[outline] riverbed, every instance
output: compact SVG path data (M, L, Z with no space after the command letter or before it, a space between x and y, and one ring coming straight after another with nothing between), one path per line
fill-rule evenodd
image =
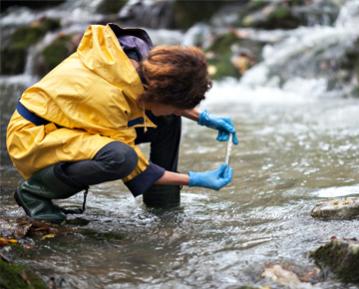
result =
M30 254L19 256L17 260L30 266L46 280L54 278L60 288L147 288L238 288L243 285L283 287L260 276L266 267L275 264L292 268L303 274L311 270L314 265L308 254L333 236L342 237L358 237L359 220L341 221L320 221L310 217L310 211L320 200L338 196L359 195L359 99L345 98L313 93L321 84L309 84L303 80L295 89L282 89L270 87L248 87L234 80L225 80L216 84L201 107L216 115L226 115L232 117L238 130L239 145L233 147L230 163L234 170L233 183L219 191L183 187L181 207L170 211L155 211L147 209L140 198L134 199L119 180L91 187L88 199L86 213L80 217L88 221L87 225L64 225L77 229L75 232L37 241ZM201 171L215 168L224 161L226 144L215 141L216 132L185 119L181 147L180 170L184 172L190 170ZM2 168L0 201L2 205L0 216L16 217L25 214L17 207L11 195L20 179L10 165ZM333 279L319 277L315 280L317 288L358 288L353 285L343 284ZM65 202L80 205L83 197L79 194Z

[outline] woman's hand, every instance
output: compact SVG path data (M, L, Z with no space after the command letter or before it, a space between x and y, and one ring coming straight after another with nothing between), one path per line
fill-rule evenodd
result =
M231 119L226 117L215 117L211 116L206 110L199 114L198 123L205 126L218 130L218 134L216 139L219 141L228 141L230 133L233 137L232 140L234 144L238 144L238 140L235 128L233 124Z
M215 170L208 171L202 172L189 172L189 186L193 187L203 187L211 189L218 190L230 183L232 179L233 169L226 164L222 164L220 167Z

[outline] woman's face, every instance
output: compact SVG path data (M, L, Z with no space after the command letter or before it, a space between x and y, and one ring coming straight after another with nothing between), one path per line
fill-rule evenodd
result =
M163 116L172 115L172 114L180 116L183 110L170 105L158 103L146 103L146 109L148 109L156 116Z

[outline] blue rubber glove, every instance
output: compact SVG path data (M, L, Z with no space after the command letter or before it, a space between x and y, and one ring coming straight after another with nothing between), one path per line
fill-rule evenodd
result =
M215 170L208 171L202 172L189 172L189 186L192 187L194 186L199 187L203 187L211 189L218 190L230 183L232 179L233 169L226 164L222 164L220 167Z
M214 117L210 116L208 112L206 110L202 112L201 112L199 116L198 123L205 126L218 130L218 135L216 139L219 141L228 141L230 133L231 134L233 135L232 140L234 144L238 144L238 140L235 128L230 118L224 117Z

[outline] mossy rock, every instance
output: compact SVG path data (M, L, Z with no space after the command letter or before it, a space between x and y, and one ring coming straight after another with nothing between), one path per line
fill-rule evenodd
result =
M255 61L259 61L261 58L261 53L264 43L263 43L249 39L239 38L233 33L229 32L218 37L213 43L206 51L213 53L213 57L209 58L208 62L209 66L215 67L215 74L211 77L214 79L220 79L226 77L240 77L238 70L234 66L232 62L232 58L236 53L240 53L240 51L247 52ZM238 49L238 51L232 51Z
M359 98L359 85L358 85L351 91L353 92L351 92L354 97ZM359 74L358 76L358 82L359 80Z
M97 12L103 14L116 14L120 11L122 7L124 7L127 2L129 1L125 0L103 0L99 5L97 8Z
M265 29L293 29L303 24L301 19L294 14L290 6L286 4L270 4L257 11L245 16L240 21L239 25L245 27L249 27Z
M329 269L337 275L339 279L345 282L350 282L354 283L359 284L359 241L355 239L346 239L340 240L335 238L331 240L331 241L324 245L320 247L309 255L314 259L318 266L325 270Z
M24 266L19 264L15 264L9 263L5 261L0 258L0 288L5 289L42 289L42 288L46 289L47 287L41 278L34 273L29 270Z
M268 5L268 1L264 0L255 0L253 1L248 1L248 3L243 6L239 11L239 20L243 19L246 15L254 13L259 10Z
M173 6L173 14L174 19L173 28L185 30L192 26L196 23L201 22L208 22L213 15L224 5L229 2L222 0L223 1L199 0L176 0Z
M43 20L34 21L30 26L26 26L20 27L11 34L10 39L2 46L1 51L1 74L19 74L23 72L26 64L26 60L28 48L36 43L48 32L59 28L60 24L59 20L49 19L41 19Z
M341 69L348 72L350 76L350 81L353 78L357 85L353 89L351 94L355 97L359 97L359 37L351 46L346 52L346 53L344 57L342 57L341 61L339 64Z
M72 42L72 35L61 35L52 42L52 43L45 47L41 54L40 64L37 66L36 72L39 76L43 76L55 67L71 54L75 51L76 47Z
M215 79L220 79L224 77L231 76L235 77L237 74L236 70L232 64L231 65L231 60L232 52L230 48L232 44L239 42L239 39L232 33L229 33L222 35L213 43L211 47L208 48L208 51L214 53L214 57L209 59L208 62L209 66L214 66L216 71L211 78Z
M2 11L4 11L8 8L12 6L24 6L33 9L44 9L50 7L59 5L64 3L66 1L64 0L44 0L38 1L20 0L10 0L6 1L1 1L1 7Z

